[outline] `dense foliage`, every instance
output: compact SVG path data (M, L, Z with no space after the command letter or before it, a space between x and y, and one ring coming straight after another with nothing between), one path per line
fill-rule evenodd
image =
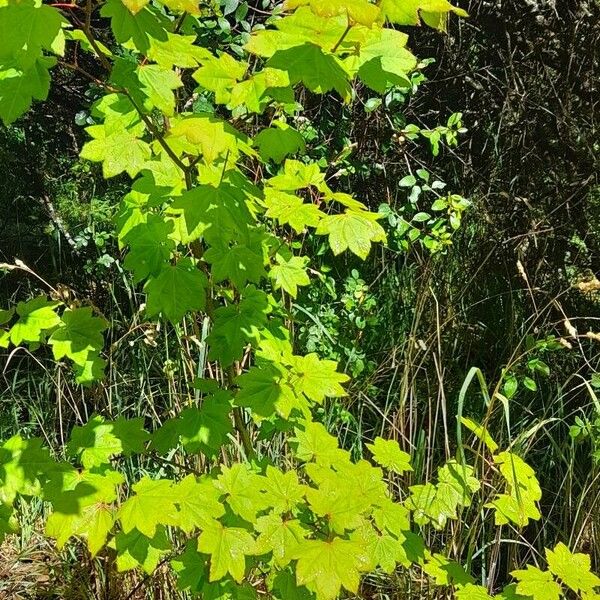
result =
M413 415L390 407L412 402L411 381L399 382L401 394L384 389L375 349L386 350L382 335L393 339L402 314L377 311L379 299L363 277L390 253L399 261L413 253L444 270L452 244L460 244L471 203L432 172L427 159L454 151L467 131L460 105L439 125L408 118L402 107L422 94L427 64L408 49L410 26L425 25L439 31L468 14L444 0L288 0L283 4L156 2L124 0L62 4L0 2L0 116L7 127L6 148L22 143L18 120L39 100L51 101L51 79L77 82L80 109L72 119L86 130L83 139L66 116L59 134L74 139L80 158L73 167L50 146L47 159L70 171L68 182L52 181L51 195L39 192L53 235L69 244L73 271L66 282L17 258L2 265L6 273L28 280L0 313L0 343L11 364L21 355L47 368L58 406L58 437L37 426L7 436L0 448L0 536L9 542L25 527L40 527L65 556L64 569L72 576L78 559L95 566L104 597L162 597L175 580L173 594L212 598L332 599L351 594L369 597L450 595L460 599L598 597L600 585L588 555L573 550L575 539L543 533L544 555L503 554L505 575L497 576L499 558L486 550L496 541L532 546L527 531L538 521L547 532L540 479L525 456L529 442L551 417L543 417L512 437L510 405L525 393L537 394L551 376L550 359L599 336L591 330L583 337L565 314L566 335L535 329L499 368L498 383L489 389L481 369L471 368L458 389L452 415L442 401L428 424L444 433L444 450L426 448L425 433L413 436ZM585 415L572 423L569 439L597 442L599 425ZM442 340L420 338L417 323L403 342L418 351ZM366 394L373 396L378 418L363 421L356 408ZM578 289L592 295L599 286L592 273L576 273ZM394 193L378 199L369 186L380 178L393 181ZM417 155L400 165L392 159L397 148L413 143ZM597 404L598 377L584 375L585 392ZM533 297L535 290L520 259L517 269ZM434 359L443 394L441 353ZM404 299L418 316L418 297ZM24 380L21 369L11 371L17 386ZM73 236L71 223L90 222ZM91 188L95 204L80 201ZM35 144L44 148L44 124Z

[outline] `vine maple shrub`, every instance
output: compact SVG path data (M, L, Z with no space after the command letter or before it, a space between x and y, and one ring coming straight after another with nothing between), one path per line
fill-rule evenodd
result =
M100 164L105 179L125 173L134 181L119 207L115 226L126 266L145 295L145 318L170 322L173 328L204 325L210 377L197 379L187 407L150 433L141 418L108 420L98 414L72 431L64 453L68 460L57 460L40 439L11 438L0 446L0 536L15 531L18 499L41 498L51 508L45 531L60 547L83 538L91 556L111 552L120 571L140 569L149 574L164 564L174 571L180 588L205 598L311 598L331 600L347 591L357 593L363 573L416 567L435 585L448 586L458 598L489 599L488 591L460 565L426 548L417 526L443 527L479 496L497 524L521 528L539 517L541 491L533 470L511 450L501 450L483 427L463 417L462 424L478 438L500 482L490 498L480 484L477 466L453 459L439 469L436 481L404 488L398 483L411 468L410 456L395 441L377 438L367 445L372 460L355 460L312 415L314 406L345 395L347 378L333 361L295 354L286 317L289 300L316 275L300 243L307 231L325 238L334 255L349 252L366 259L373 245L387 240L378 213L370 212L358 198L333 189L318 164L305 159L305 140L297 128L303 109L300 100L307 94L333 94L350 104L359 84L381 95L394 86L411 86L410 75L420 64L407 48L408 36L394 27L421 23L442 29L450 13L465 14L444 0L289 0L249 34L239 56L198 46L198 25L218 8L201 8L192 0L110 0L56 7L36 1L0 0L0 117L8 125L48 94L53 69L75 70L100 92L93 106L81 157ZM105 320L90 307L50 297L37 297L0 312L0 347L49 345L56 361L68 360L78 383L88 385L103 379ZM531 566L513 572L516 581L498 594L502 597L556 598L568 590L594 599L600 579L590 572L590 559L561 545L547 551L548 571ZM179 477L126 481L122 458L143 454L169 458ZM289 448L285 470L257 453L255 440L279 432ZM218 108L213 114L197 111L196 93L212 93ZM245 460L222 462L225 451L237 441ZM202 470L189 467L188 457L201 457ZM109 20L111 35L98 22Z

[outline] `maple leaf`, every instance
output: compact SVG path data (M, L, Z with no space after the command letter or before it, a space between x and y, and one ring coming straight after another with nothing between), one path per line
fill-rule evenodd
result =
M211 185L201 185L185 193L174 201L167 212L177 215L177 221L176 225L182 243L188 243L203 236L210 243L220 244L235 239L236 234L241 234L254 221L245 203L245 196L235 187L223 183L215 187Z
M251 409L254 420L269 419L275 411L283 418L287 419L294 408L302 410L303 405L290 386L285 377L285 371L275 364L268 363L254 366L247 372L238 377L236 381L240 388L235 400L237 406L247 407Z
M60 306L61 302L51 301L42 295L25 302L18 302L16 309L16 313L19 317L16 323L11 328L9 333L11 342L15 345L20 345L23 341L33 343L43 341L46 332L55 328L62 322L55 309Z
M48 478L54 471L64 470L63 466L58 464L52 460L47 449L43 447L40 439L25 440L19 435L15 435L4 442L0 447L0 480L2 484L0 488L0 503L12 503L17 494L29 496L38 496L41 491L40 477Z
M107 0L100 9L101 16L111 18L111 28L117 42L145 54L149 50L151 39L167 41L167 35L164 27L169 21L159 13L147 6L141 9L134 16L121 0Z
M173 224L165 221L162 217L152 214L148 214L144 221L130 228L122 240L129 245L130 250L125 259L124 267L134 272L134 281L138 282L152 275L157 276L168 261L175 246L173 240L169 239L169 235L173 229Z
M121 523L124 532L129 533L136 530L149 538L154 538L159 525L176 525L180 522L172 488L174 484L169 480L163 479L153 480L145 476L131 487L136 494L128 498L121 506L117 515Z
M225 442L228 435L232 430L231 420L229 415L231 408L231 395L227 392L221 391L205 399L200 407L191 407L182 411L177 417L165 422L162 427L155 431L152 437L154 448L164 454L181 443L188 452L195 453L201 452L211 457L218 452Z
M457 600L493 600L492 596L490 596L486 588L482 586L471 583L467 583L466 585L458 587L455 592L454 595Z
M224 505L218 500L222 493L215 488L211 479L207 478L197 479L194 475L189 475L173 487L171 492L175 502L179 508L178 525L184 532L190 533L197 527L202 528L211 524L213 520L220 518L225 514Z
M323 17L333 17L339 15L345 15L351 24L361 24L371 28L379 16L380 8L366 0L286 0L284 5L286 9L294 9L300 6L309 5L312 11L316 14Z
M55 360L67 357L77 365L84 368L88 365L89 361L94 361L102 349L104 342L102 332L107 329L108 323L102 318L93 316L91 307L83 307L79 308L68 309L63 312L60 325L56 328L48 339L48 343L52 348Z
M531 597L535 600L558 600L562 595L560 585L554 581L552 574L548 571L542 571L536 567L528 564L525 570L514 570L510 574L518 580L516 588L517 593L526 596Z
M251 523L255 520L257 513L265 509L268 505L268 499L263 491L262 482L263 478L250 470L246 464L237 463L229 467L222 466L220 474L214 483L216 489L225 496L225 500L234 513Z
M386 440L378 436L372 444L366 444L371 451L374 459L378 464L399 474L412 470L410 463L410 455L400 449L397 441L393 440Z
M270 67L266 67L260 71L254 74L249 78L234 85L228 101L228 108L233 109L242 107L249 112L261 113L271 101L275 100L284 104L294 104L294 93L290 86L290 81L288 72Z
M337 362L329 360L321 360L316 353L311 353L304 356L295 356L293 360L294 376L292 380L292 385L300 390L311 400L321 403L327 397L342 397L347 394L341 384L347 382L350 378L345 374L337 372Z
M46 534L56 539L58 548L62 548L71 536L79 536L86 539L90 553L94 556L104 547L110 531L114 525L115 511L111 503L117 499L116 487L124 481L124 477L119 473L109 470L101 473L83 472L63 473L45 486L44 497L51 500L53 511L46 522Z
M182 258L173 266L169 265L164 267L156 277L149 278L144 287L147 297L146 313L151 317L160 314L172 322L179 322L187 312L201 310L205 307L207 281L206 277L194 264L190 258Z
M5 125L9 125L15 121L30 108L34 99L41 100L46 100L50 87L50 78L49 69L57 63L53 57L40 57L27 69L3 68L0 59L0 117Z
M150 64L139 66L136 71L142 90L149 100L145 103L149 109L156 108L166 115L171 117L174 113L175 105L175 96L173 91L183 86L180 77L172 70L163 66Z
M429 25L441 29L445 29L445 22L443 17L452 11L461 16L468 16L466 12L459 8L455 7L446 0L403 0L401 3L396 0L382 0L380 6L382 13L386 19L393 23L401 25L418 25L420 21L419 16Z
M205 528L198 539L198 549L202 552L210 555L210 581L217 581L229 573L239 583L244 579L245 571L245 556L254 553L255 541L247 530L237 527L227 527L216 521L210 526Z
M322 95L334 89L347 102L351 96L351 87L348 80L349 74L341 62L335 55L327 53L317 46L308 42L304 44L283 50L279 50L269 59L267 66L288 72L291 86L301 82L311 91Z
M263 129L255 136L254 141L256 147L258 147L261 158L266 161L271 160L277 163L281 163L284 159L290 155L304 152L306 147L303 137L298 131L280 121L275 121L272 127Z
M299 197L281 190L280 191L266 186L264 203L267 207L266 217L275 219L281 224L288 224L298 233L303 232L307 226L317 227L321 219L325 215L314 203L306 203Z
M109 463L111 458L122 454L126 456L144 451L145 443L149 437L148 433L143 429L143 418L127 419L120 417L114 421L107 421L99 415L93 415L84 426L77 426L73 428L70 439L67 445L67 452L72 456L78 456L84 468L91 468Z
M220 104L227 104L231 97L231 91L237 82L242 79L247 69L247 64L240 62L227 53L224 53L217 58L213 56L203 60L202 66L193 73L193 78L204 88L215 93L215 101Z
M159 527L154 535L151 539L135 529L127 533L123 532L118 533L109 543L108 545L116 550L117 556L117 568L120 572L134 569L140 567L148 574L152 574L158 565L162 556L171 551L171 545L168 540L164 527Z
M258 283L266 274L264 267L265 259L264 244L270 238L260 230L247 229L246 235L239 237L238 242L231 246L223 241L213 245L205 252L204 257L211 265L211 272L216 282L230 280L236 288L241 289L249 282Z
M344 59L344 64L350 72L355 73L373 90L383 94L391 87L395 85L401 85L405 87L411 87L409 75L417 66L417 58L405 48L408 37L403 33L390 29L374 28L360 46L359 52Z
M310 284L310 279L306 271L306 268L309 261L307 257L292 256L288 261L277 253L276 258L277 264L271 267L268 276L274 280L274 288L278 289L282 288L294 298L297 296L298 286L306 286Z
M339 456L340 448L339 450L337 438L331 435L321 423L305 421L302 428L294 428L295 436L289 440L296 444L295 455L298 460L305 462L315 460L321 463L328 464Z
M427 551L426 554L427 560L422 566L424 572L434 579L437 585L443 586L452 585L463 586L470 583L474 583L474 579L467 573L461 565L437 553L433 554Z
M306 486L300 484L297 473L294 471L283 472L271 465L266 467L266 475L262 480L262 489L267 495L269 506L274 514L290 513L303 500L306 490Z
M364 551L360 544L356 542L335 537L331 541L319 540L306 540L299 544L291 554L291 558L297 560L296 569L297 583L305 586L323 600L333 600L337 598L342 587L351 592L357 593L360 578L359 571Z
M255 528L259 534L256 540L255 553L260 555L272 552L275 564L281 567L286 566L290 561L290 555L302 540L306 538L309 532L298 519L283 519L280 514L271 513L256 519Z
M367 559L366 567L370 570L380 567L383 572L390 575L395 569L398 563L403 563L405 559L405 552L402 539L398 539L393 536L386 533L377 533L370 524L365 524L351 534L350 539L360 544Z
M85 144L80 153L81 158L96 162L101 162L104 177L108 179L126 171L132 179L144 168L145 164L151 157L151 149L149 145L139 138L139 130L128 130L121 127L122 123L119 119L111 119L100 125L87 126L86 131L93 139Z
M376 222L380 215L364 211L346 210L343 214L326 216L320 222L315 233L319 235L329 235L329 244L334 254L337 255L348 249L361 258L366 259L370 251L372 242L386 242L385 230Z
M2 42L0 49L0 65L7 65L21 69L29 69L41 56L43 50L52 51L56 49L57 40L61 35L61 28L66 22L58 10L50 6L42 4L12 2L0 6L0 38Z
M249 139L243 134L228 123L212 115L197 115L178 116L171 120L171 126L164 140L179 154L185 153L195 156L201 156L208 165L214 163L219 159L229 158L234 163L241 153L253 156L257 153L251 148Z
M594 589L600 586L600 578L591 572L591 563L589 555L578 553L572 553L565 544L560 543L552 550L546 548L546 554L549 570L574 592L586 592L593 593Z
M197 551L197 539L187 540L184 552L169 562L177 575L177 587L183 591L188 590L199 594L202 590L203 585L207 580L207 558Z
M147 54L148 58L162 66L168 68L178 67L185 68L193 68L203 61L212 56L207 49L194 45L196 39L196 35L180 35L167 32L165 41L162 39L150 38Z
M266 294L249 284L242 293L240 303L218 308L214 313L213 329L207 339L209 346L209 359L219 359L223 366L228 366L242 357L244 348L247 344L252 342L257 343L259 339L259 328L265 325L267 321L267 314L270 310Z

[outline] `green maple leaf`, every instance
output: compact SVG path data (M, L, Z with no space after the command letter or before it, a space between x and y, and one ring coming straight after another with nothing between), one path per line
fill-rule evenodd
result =
M12 327L9 333L11 342L15 345L19 345L23 342L35 343L43 341L46 332L55 328L61 323L61 319L56 312L56 308L60 306L61 302L49 301L45 296L40 296L26 302L19 302L16 308L16 313L19 317L17 322Z
M250 78L235 84L232 89L228 102L228 108L232 109L243 107L247 112L262 113L272 100L285 104L294 105L294 93L290 86L289 76L287 72L277 69L267 67L253 74Z
M300 189L313 187L322 192L328 190L324 175L320 170L319 165L313 162L306 164L294 159L287 159L284 164L283 172L267 180L268 186L278 190L289 191L295 191Z
M420 21L420 17L429 25L441 29L445 29L443 17L452 11L461 16L468 16L464 10L453 6L446 0L404 0L401 3L396 0L382 0L380 6L382 13L386 19L393 23L401 25L418 25Z
M541 498L541 490L533 469L522 459L513 453L505 451L494 456L494 462L499 465L500 472L506 481L507 493L503 494L498 494L494 500L484 506L495 509L495 524L505 524L511 521L522 527L528 524L529 519L536 520L540 518L540 513L537 507L537 503Z
M122 119L112 118L99 125L87 126L86 131L93 139L85 144L80 153L81 158L102 163L103 176L108 179L126 171L132 179L142 170L151 156L151 149L149 145L139 138L143 131L143 125L132 129L124 129Z
M227 392L221 391L205 399L200 407L193 407L183 410L177 417L166 422L152 435L153 447L163 454L174 448L181 442L186 451L193 453L200 452L208 456L213 456L218 452L226 441L228 435L233 430L229 414L231 409L231 395Z
M295 455L298 460L305 462L314 460L320 463L329 464L339 456L340 451L337 438L331 435L321 423L305 421L302 428L294 428L295 436L289 440L296 444Z
M174 323L180 321L188 312L201 310L205 307L207 281L206 277L194 264L190 258L182 258L173 266L165 266L156 277L149 278L144 287L147 297L146 311L149 317L161 315Z
M378 566L385 573L389 575L395 570L398 563L403 564L406 557L402 539L399 539L387 533L378 533L370 524L366 524L351 534L350 539L360 544L367 558L367 565L369 570L375 570Z
M202 66L193 73L193 78L204 88L215 93L215 101L220 104L227 104L231 96L231 90L238 81L242 79L246 72L247 68L247 64L240 62L227 53L224 53L217 58L212 56L203 60Z
M474 582L473 578L468 574L460 564L450 560L442 555L437 553L433 554L426 552L427 561L422 566L424 572L434 579L436 584L440 586L454 585L458 585L462 586Z
M511 574L518 582L516 589L517 593L526 596L531 597L535 600L559 600L562 594L560 585L554 581L552 574L548 571L543 571L531 565L527 565L526 569L512 571Z
M299 586L296 581L295 575L289 567L285 569L278 571L275 576L270 582L271 586L271 590L274 600L312 600L316 597L303 586Z
M234 187L227 184L222 184L217 187L209 185L201 185L185 193L179 198L174 201L169 209L170 213L177 215L177 229L180 234L181 242L186 244L203 236L208 242L217 244L235 239L236 234L240 234L254 221L246 205L244 194Z
M292 386L302 392L311 400L321 403L327 397L342 397L347 395L341 384L347 382L350 378L345 374L337 372L337 362L328 360L321 360L315 352L304 356L294 356L293 361L294 375L292 381Z
M134 272L134 279L137 283L151 275L157 276L168 261L172 251L175 247L175 243L168 237L174 226L157 215L149 214L144 221L130 228L122 240L129 245L130 250L125 259L124 267Z
M0 480L2 484L0 488L0 503L12 503L17 494L28 496L40 496L41 486L40 480L48 478L54 471L64 470L64 466L52 460L47 449L43 447L40 439L25 440L19 435L14 435L0 446Z
M177 588L183 591L188 590L195 593L200 593L204 584L207 582L207 558L197 551L197 539L187 540L184 552L169 562L177 575Z
M268 499L263 490L263 478L250 470L246 464L237 463L229 467L223 466L220 474L214 483L216 489L225 496L225 500L234 513L251 523L255 520L257 513L269 506Z
M337 598L342 587L353 593L357 592L360 579L359 570L362 562L363 548L356 542L335 537L331 541L319 540L306 540L297 546L290 557L297 560L296 575L298 584L306 586L309 590L315 593L320 600L333 600Z
M256 540L255 553L259 555L272 552L274 561L277 566L283 567L290 563L290 555L296 549L300 542L306 538L309 532L298 519L284 519L278 514L272 513L261 517L256 520L255 529L259 534Z
M249 532L244 529L236 527L227 527L216 521L210 527L206 527L202 532L198 540L198 549L202 552L210 555L210 571L209 578L211 582L219 580L229 573L238 583L244 579L245 571L245 556L254 553L255 541Z
M466 585L458 587L454 594L455 598L458 600L493 600L492 596L490 596L486 588L482 586L473 584L468 582Z
M10 504L0 503L0 544L4 540L6 535L9 534L17 533L19 529L19 525L15 513L13 506Z
M149 538L153 538L159 525L177 525L179 521L178 511L176 507L172 481L164 479L153 480L145 476L131 487L136 494L128 498L120 507L118 514L124 533L129 533L136 530Z
M302 82L310 91L321 94L334 90L347 102L351 96L351 87L348 80L349 74L340 60L334 55L323 51L320 47L310 43L306 43L291 48L277 51L269 60L267 66L284 71L288 73L291 85Z
M288 224L298 233L303 232L307 226L313 227L317 227L320 221L325 215L314 203L305 203L302 198L284 191L266 187L264 203L267 207L266 216L277 220L281 225Z
M5 125L9 125L26 112L31 106L34 99L46 100L50 86L50 78L49 69L57 63L53 57L39 57L29 68L19 69L11 67L4 68L0 59L0 117Z
M258 283L266 274L264 267L265 260L264 243L268 238L264 233L258 230L248 230L245 236L231 246L224 242L212 245L205 253L204 257L211 265L211 272L216 282L230 280L236 288L241 289L249 282Z
M158 12L149 8L144 8L134 15L127 8L121 0L108 0L101 8L100 14L111 19L111 28L118 43L137 50L141 53L147 53L152 39L166 41L168 37L164 27L169 21Z
M549 570L574 592L589 593L593 593L595 588L600 586L600 578L590 571L591 565L590 556L580 553L572 553L565 544L560 543L552 550L546 548L546 554Z
M204 60L211 56L208 50L195 45L196 35L180 35L167 32L165 40L153 38L149 39L149 48L147 52L148 58L162 66L168 68L178 67L185 68L191 68L195 67Z
M185 153L195 156L201 156L206 164L210 165L221 159L226 159L234 163L242 153L252 156L256 154L250 145L249 139L228 123L212 115L200 114L188 116L178 116L171 120L171 126L164 140L179 154Z
M387 531L393 534L397 537L401 537L404 533L410 529L410 514L407 508L402 505L388 498L379 504L379 507L373 511L373 516L376 526L382 531Z
M371 502L348 491L348 481L331 470L319 469L319 476L324 478L319 484L319 489L310 488L306 489L306 497L313 513L326 519L328 524L332 531L342 534L346 531L358 528L364 522L362 514L370 508ZM312 474L310 466L306 470Z
M333 215L328 215L321 220L315 232L319 235L329 235L329 244L334 254L337 255L348 249L364 260L369 254L372 242L386 242L385 230L376 222L380 215L364 211L346 210L343 214Z
M264 161L272 160L277 163L281 163L284 159L290 155L304 152L306 147L303 137L298 131L280 121L274 121L274 126L262 130L255 136L254 141L255 145L259 150L259 154Z
M304 403L296 395L293 390L287 382L284 370L275 364L265 363L267 364L254 366L247 372L238 377L236 381L241 388L235 398L236 405L251 409L253 417L258 420L271 418L275 412L286 420L295 407L302 411L305 409Z
M297 297L298 286L306 286L310 284L310 279L306 271L306 268L309 261L307 257L292 256L288 261L277 253L276 258L277 264L271 267L268 276L274 280L274 288L278 289L282 288L294 298Z
M109 463L111 458L120 455L130 456L132 454L142 453L145 448L145 444L149 437L148 433L143 428L143 418L127 419L120 417L114 421L107 421L99 415L93 415L84 426L77 426L73 428L70 440L67 445L67 452L72 456L77 456L85 468L91 468Z
M337 18L325 18L315 14L307 7L300 7L292 14L276 21L275 25L278 30L262 30L254 31L245 47L247 51L265 58L269 58L279 51L297 47L309 42L328 51L332 49L341 38L347 26L347 19L341 15Z
M411 87L409 75L417 66L417 60L413 54L405 48L408 37L403 33L391 29L373 28L364 42L360 45L360 49L357 55L351 55L343 61L350 72L357 73L364 83L375 91L384 94L391 86L398 85L405 87Z
M455 461L451 460L438 469L438 498L447 505L450 512L452 506L469 506L471 503L471 498L474 493L479 490L480 486L479 480L473 476L473 468L468 465L461 465Z
M235 360L239 360L243 355L244 347L251 342L257 343L260 337L259 328L266 325L269 308L267 295L250 284L242 293L241 301L237 304L218 308L214 313L213 328L207 340L209 344L209 359L214 360L219 360L224 367L231 365Z
M141 85L142 90L148 99L147 106L150 109L154 107L158 109L165 115L170 116L174 115L175 105L175 96L173 91L183 86L180 77L172 70L163 66L150 64L148 65L142 65L137 68L137 76Z
M105 545L110 531L114 525L115 511L111 503L117 499L116 487L124 482L124 477L119 473L110 470L102 473L76 472L67 477L62 473L55 486L46 485L43 496L52 500L53 510L46 523L46 534L56 539L58 548L62 548L71 536L79 536L86 539L91 555L95 556Z
M190 533L197 527L203 528L225 514L225 507L219 500L221 492L215 488L211 479L205 477L198 480L195 476L189 475L173 487L171 492L175 502L179 508L178 525L185 533Z
M400 449L398 442L394 440L386 440L378 436L372 444L367 444L373 455L374 460L380 465L399 474L412 470L410 463L410 455Z
M127 533L119 532L108 545L117 551L117 568L120 572L135 569L140 567L148 574L152 574L158 565L162 557L171 550L171 545L168 540L164 527L159 527L154 535L151 539L135 529Z
M57 43L60 39L64 43L61 28L66 22L58 10L47 5L23 2L5 4L0 7L0 38L2 42L0 49L0 65L13 63L14 67L28 69L42 55L42 50L53 51L58 50Z
M93 316L91 307L80 307L82 308L67 309L63 313L59 327L54 330L48 341L53 351L54 359L59 360L65 357L71 360L77 365L83 368L87 367L89 361L95 361L102 349L104 344L103 331L107 329L107 322L102 318Z
M285 0L285 8L293 9L300 6L309 5L314 13L323 17L334 17L340 15L347 17L349 23L360 24L371 28L379 16L380 11L379 7L371 3L367 0L328 0L324 3L323 0Z
M303 501L306 491L306 486L299 483L298 474L294 471L283 472L271 465L266 468L266 474L262 481L262 489L267 495L269 506L275 514L291 513L295 508L299 504Z

